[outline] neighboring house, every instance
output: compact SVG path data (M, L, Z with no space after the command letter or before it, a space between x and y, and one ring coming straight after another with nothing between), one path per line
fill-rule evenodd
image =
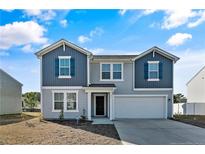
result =
M198 115L205 115L205 67L203 67L187 84L187 99L186 110L186 114L188 114L193 115L191 114Z
M0 71L0 115L9 114L14 114L21 113L22 111L22 102L21 98L22 90L22 84L16 80L4 71L1 68Z
M139 55L94 55L90 52L74 44L63 39L35 53L40 60L41 72L41 100L43 117L47 119L54 119L59 118L59 115L62 108L64 109L64 117L70 119L75 118L84 114L90 121L93 117L106 117L112 120L120 118L165 118L172 117L173 113L173 76L174 64L179 58L155 46Z
M174 114L178 114L182 115L186 114L186 102L183 102L179 103L174 103L173 115Z

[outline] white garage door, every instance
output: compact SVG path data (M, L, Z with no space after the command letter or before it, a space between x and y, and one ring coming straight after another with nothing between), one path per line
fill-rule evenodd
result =
M166 96L114 96L114 108L115 118L165 118L167 117L166 112Z

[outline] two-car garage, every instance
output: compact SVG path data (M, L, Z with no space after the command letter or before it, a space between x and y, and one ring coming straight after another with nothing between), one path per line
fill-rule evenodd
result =
M114 113L115 119L126 118L157 118L161 119L163 118L167 118L167 96L165 95L115 95L114 98Z

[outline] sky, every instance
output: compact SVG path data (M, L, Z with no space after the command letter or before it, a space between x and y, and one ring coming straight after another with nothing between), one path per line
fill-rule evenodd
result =
M154 46L157 46L181 58L174 66L174 93L182 93L186 95L186 84L205 64L205 10L185 10L181 9L179 10L0 10L0 67L11 75L23 84L23 92L36 91L40 91L40 62L34 54L34 53L58 40L62 38L66 39L96 54L139 54Z

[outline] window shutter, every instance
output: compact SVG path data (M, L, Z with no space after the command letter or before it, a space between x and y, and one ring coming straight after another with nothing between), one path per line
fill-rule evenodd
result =
M71 69L71 77L74 76L75 76L75 60L76 59L72 58L70 60L71 67L70 65Z
M148 63L144 63L144 79L148 79Z
M57 58L55 58L55 76L58 77L59 75L59 59Z
M162 79L163 75L163 63L161 61L159 64L159 79Z

